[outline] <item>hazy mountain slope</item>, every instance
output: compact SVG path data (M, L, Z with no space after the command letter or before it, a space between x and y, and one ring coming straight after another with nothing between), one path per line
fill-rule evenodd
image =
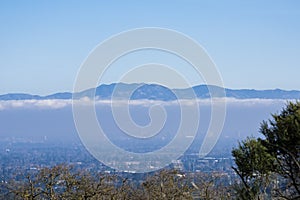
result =
M174 89L173 91L163 86L154 84L127 84L121 83L117 84L115 83L108 85L101 85L94 89L90 89L74 94L75 98L79 98L87 96L91 97L95 95L98 99L111 99L112 95L114 95L114 98L121 99L127 99L128 95L132 99L138 100L139 99L160 100L164 101L175 100L176 98L175 93L181 98L188 99L193 97L190 92L190 89ZM300 91L294 90L289 91L280 89L268 90L240 89L239 90L229 89L225 88L226 97L241 99L250 99L254 98L267 99L300 99ZM72 93L68 92L63 93L56 93L51 95L43 96L19 93L12 94L8 94L0 95L0 100L27 100L38 99L36 100L45 99L72 99ZM213 96L222 96L222 88L215 86L203 85L199 85L192 88L194 90L196 98L210 98L211 93L217 94Z

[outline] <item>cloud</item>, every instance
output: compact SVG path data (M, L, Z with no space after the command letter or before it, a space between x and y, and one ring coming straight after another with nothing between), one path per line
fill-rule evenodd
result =
M207 99L187 100L166 101L144 100L114 100L113 102L110 100L96 100L95 102L88 98L83 98L79 100L62 100L58 99L48 100L16 100L0 101L0 110L15 109L21 109L25 108L30 109L30 108L43 109L60 109L72 106L73 103L78 105L85 106L94 106L94 102L97 107L98 106L108 106L113 104L115 106L133 105L140 106L149 106L153 105L170 106L178 105L189 106L199 105L200 106L208 106L214 104L215 105L226 103L227 106L246 106L269 105L274 105L278 104L283 105L287 102L287 100L275 99L246 99L224 98Z
M31 108L46 109L56 109L63 108L72 104L72 101L70 100L10 100L8 101L0 101L0 110L15 109Z

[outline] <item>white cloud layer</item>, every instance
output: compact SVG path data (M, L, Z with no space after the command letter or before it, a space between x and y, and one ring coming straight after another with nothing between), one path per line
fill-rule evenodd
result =
M201 106L207 106L212 104L224 103L224 100L228 107L229 106L239 105L240 106L246 106L265 105L280 104L284 105L288 100L274 99L245 99L223 98L218 98L214 99L206 99L188 100L170 101L166 102L166 101L142 100L130 100L132 101L124 100L114 100L114 106L120 106L130 104L130 105L149 106L154 105L169 106L181 104L181 105L190 106L197 104ZM0 101L0 110L15 109L27 108L46 109L59 109L64 108L70 106L74 103L81 105L88 105L86 106L94 105L93 101L87 98L85 98L78 100L63 100L58 99L48 100L18 100ZM113 102L109 100L96 100L95 105L109 105Z
M56 109L63 108L72 104L72 101L70 100L60 100L56 99L54 100L14 100L4 101L0 101L0 110L11 109L26 108L30 108L49 109Z

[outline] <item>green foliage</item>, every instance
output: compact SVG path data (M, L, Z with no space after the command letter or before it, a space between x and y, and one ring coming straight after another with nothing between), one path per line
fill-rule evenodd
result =
M266 147L262 145L260 141L253 138L249 138L239 144L238 148L233 150L232 153L235 158L235 161L242 176L246 178L246 180L259 177L261 178L266 175L268 175L273 166L274 161L274 157L273 157L267 152L267 148Z
M242 187L237 187L236 189L238 192L240 199L255 199L259 197L259 195L265 195L265 191L267 187L268 181L269 176L273 167L274 159L267 151L266 147L262 145L260 141L253 138L247 138L246 140L240 143L238 147L231 152L234 157L237 168L233 167L234 171L239 175L242 181Z
M246 199L259 199L260 195L267 196L267 190L270 197L272 195L279 198L292 199L296 199L300 198L300 116L300 102L295 103L289 102L283 110L278 114L273 114L272 119L268 121L264 121L261 125L260 131L264 137L256 139L250 138L240 143L238 147L232 151L232 155L234 156L237 167L238 168L232 167L240 177L242 181L243 185L237 189L238 193Z
M287 194L292 198L300 198L300 102L293 103L289 102L286 107L282 110L280 114L273 114L273 119L267 122L263 122L261 126L261 133L266 137L262 142L267 148L270 154L272 154L276 159L277 167L272 171L278 174L283 177L286 183L281 190L283 191L278 191L279 195L283 195L287 196Z

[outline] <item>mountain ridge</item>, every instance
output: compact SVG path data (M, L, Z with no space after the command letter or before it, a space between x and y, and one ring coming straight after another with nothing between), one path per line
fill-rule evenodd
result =
M0 95L0 100L4 101L13 100L33 100L68 99L72 99L72 95L76 98L81 98L85 96L94 96L95 91L95 96L99 99L111 99L113 95L115 99L128 99L137 100L142 99L157 100L168 101L178 99L174 93L176 93L180 99L190 99L195 97L190 93L194 91L196 97L200 99L210 98L212 92L214 97L224 97L223 89L221 87L210 85L198 85L191 88L175 89L170 89L164 86L156 84L134 83L130 84L122 83L114 83L110 84L104 84L97 87L82 91L74 94L70 92L64 92L56 93L44 96L28 94L24 93L11 93ZM300 91L296 90L292 90L270 89L266 90L244 89L234 89L224 88L226 98L227 97L239 99L252 99L256 98L261 99L300 99ZM130 92L134 90L133 94ZM115 90L116 87L119 90Z

